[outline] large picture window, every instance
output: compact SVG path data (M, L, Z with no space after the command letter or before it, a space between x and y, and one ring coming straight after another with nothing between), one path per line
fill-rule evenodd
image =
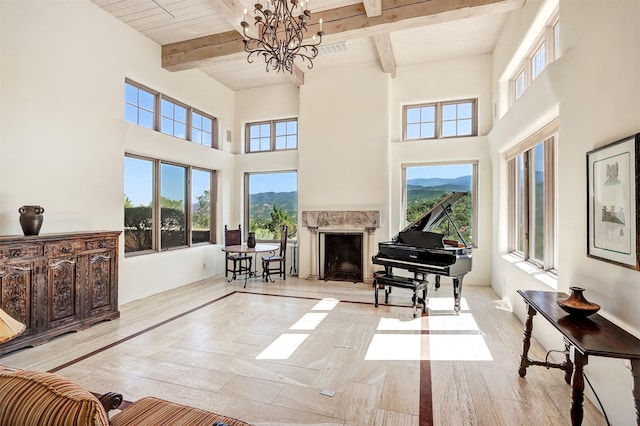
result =
M287 225L289 238L296 239L297 231L297 172L293 171L286 172L264 173L249 173L245 175L245 191L247 195L245 209L247 216L245 229L255 232L257 241L274 241L280 238L281 225Z
M465 242L470 245L477 245L477 239L475 235L476 223L477 163L464 163L403 166L404 183L405 225L412 223L418 219L432 208L445 196L454 191L468 193L453 205L450 215L455 227L446 219L430 232L444 233L445 239L453 240L463 243L455 228L456 226Z
M536 137L525 142L520 150L516 149L508 153L510 173L510 231L511 251L544 270L557 270L556 245L556 186L555 171L556 165L555 156L557 133L550 136Z
M163 162L159 160L126 155L124 161L124 223L125 253L141 253L185 247L200 243L214 243L210 227L214 222L212 203L211 195L215 186L215 171L198 169L188 166Z

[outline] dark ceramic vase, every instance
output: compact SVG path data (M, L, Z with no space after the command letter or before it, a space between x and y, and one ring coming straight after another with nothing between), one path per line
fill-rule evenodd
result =
M38 235L40 231L43 221L43 217L42 213L46 210L40 206L34 205L26 205L19 208L20 217L19 221L22 228L25 236L34 235Z
M587 301L584 297L583 293L585 289L580 287L570 287L571 293L569 297L564 299L558 300L557 302L560 307L571 315L585 317L595 313L600 309L600 305Z
M250 232L248 233L247 246L250 248L254 248L256 245L255 233L254 232Z

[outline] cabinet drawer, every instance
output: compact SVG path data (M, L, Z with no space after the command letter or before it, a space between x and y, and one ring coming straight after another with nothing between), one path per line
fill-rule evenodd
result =
M44 250L44 255L48 257L52 257L65 256L70 254L74 254L80 252L84 250L84 246L82 241L64 241L66 242L45 243Z
M107 249L111 249L116 247L116 240L112 238L108 239L103 239L86 241L86 250Z
M19 259L32 258L42 256L43 250L43 246L40 244L32 244L30 245L26 244L24 245L8 246L0 247L0 260L5 260Z

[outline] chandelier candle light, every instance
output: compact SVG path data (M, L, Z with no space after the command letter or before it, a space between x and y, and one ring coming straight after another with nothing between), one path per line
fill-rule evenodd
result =
M312 60L316 58L318 54L317 46L321 43L323 34L322 27L322 19L319 20L319 31L315 34L310 42L305 43L304 38L311 15L308 5L308 1L300 0L299 5L297 0L273 0L273 9L270 0L267 0L265 9L260 2L255 4L255 26L257 30L257 38L250 36L246 9L244 9L244 17L241 23L243 29L244 45L245 51L249 53L247 58L248 62L253 63L253 56L263 56L266 64L266 70L287 71L293 74L294 62L295 57L301 58L303 62L307 61L309 70L314 66Z

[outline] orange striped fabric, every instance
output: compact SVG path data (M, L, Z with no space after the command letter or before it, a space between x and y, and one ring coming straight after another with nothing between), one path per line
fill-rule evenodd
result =
M111 426L212 426L216 425L225 426L250 426L249 424L239 420L209 412L199 409L182 405L152 397L148 397L138 400L126 409L112 417L111 422Z
M45 426L77 426L81 425L96 426L108 426L108 419L103 407L96 397L72 382L59 375L50 373L15 369L0 366L0 426Z

